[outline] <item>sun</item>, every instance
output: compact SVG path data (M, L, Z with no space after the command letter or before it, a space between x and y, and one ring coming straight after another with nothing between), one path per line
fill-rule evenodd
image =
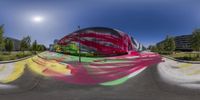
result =
M33 18L32 16L32 21L38 23L39 23L43 22L44 18L45 17L39 16L34 16Z

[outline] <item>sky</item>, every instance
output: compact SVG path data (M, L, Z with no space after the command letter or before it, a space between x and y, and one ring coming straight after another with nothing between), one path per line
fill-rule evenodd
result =
M191 34L194 29L200 28L200 1L196 0L0 0L0 24L4 24L5 31L4 36L11 37L18 39L21 39L25 36L31 36L32 41L35 40L39 43L45 44L48 48L48 45L53 43L54 39L60 39L66 35L77 30L77 26L83 28L100 26L101 27L105 27L114 28L122 31L134 37L138 41L146 46L154 44L164 39L167 35L174 36L186 34Z

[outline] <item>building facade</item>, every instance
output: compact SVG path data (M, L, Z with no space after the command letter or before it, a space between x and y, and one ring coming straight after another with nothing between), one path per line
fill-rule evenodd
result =
M192 51L191 44L192 35L182 35L180 36L175 36L174 39L176 47L176 50L185 51ZM156 44L157 45L161 44L165 41L164 40Z
M14 38L8 37L4 37L5 40L6 38L12 41L13 41L13 46L14 44L13 51L19 51L20 49L20 40Z
M190 51L192 50L191 45L191 43L192 35L180 35L182 36L177 36L174 38L176 45L176 50Z

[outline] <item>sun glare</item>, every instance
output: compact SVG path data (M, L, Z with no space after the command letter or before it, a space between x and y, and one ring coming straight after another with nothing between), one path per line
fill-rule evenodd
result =
M43 21L45 19L41 16L35 16L32 18L33 22L39 23Z

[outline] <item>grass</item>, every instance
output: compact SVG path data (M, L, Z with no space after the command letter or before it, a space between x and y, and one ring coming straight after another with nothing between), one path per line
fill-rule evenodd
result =
M184 60L195 61L200 61L200 53L186 52L178 52L174 53L170 55L167 55L171 57L172 57L176 59Z
M0 52L0 61L5 61L18 59L22 58L33 55L33 53L29 51L24 52L24 53L21 51L17 52L10 52L12 53L6 52Z

